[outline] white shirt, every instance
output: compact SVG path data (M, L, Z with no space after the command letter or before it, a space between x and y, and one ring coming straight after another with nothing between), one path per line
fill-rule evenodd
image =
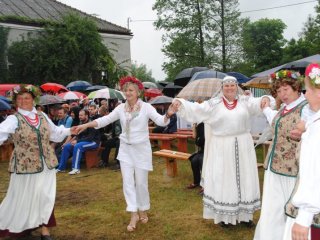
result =
M148 120L151 119L156 125L161 126L165 126L171 121L167 120L165 123L165 117L157 113L156 109L149 104L144 102L142 102L141 108L138 116L136 117L130 122L130 126L129 130L126 128L127 124L125 109L125 104L121 104L117 107L109 114L94 120L99 125L95 128L101 128L119 119L120 119L120 123L122 128L122 132L120 136L119 135L120 140L128 144L136 144L144 142L149 141L149 137Z
M0 145L9 138L9 134L13 134L18 126L18 120L16 116L14 115L9 115L0 125ZM50 140L54 142L60 142L65 139L65 137L71 134L70 129L66 128L63 126L56 126L49 118L46 114L42 112L43 114L46 118L48 122L50 129ZM35 108L34 108L30 111L23 110L19 108L18 111L21 114L29 117L32 119L34 119L37 112Z

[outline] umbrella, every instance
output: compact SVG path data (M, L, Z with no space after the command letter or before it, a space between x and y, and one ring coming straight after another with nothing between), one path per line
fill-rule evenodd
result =
M196 72L203 71L209 69L206 67L191 67L193 68L188 68L184 69L180 72L179 72L175 78L174 83L175 85L182 86L186 86L190 79Z
M44 96L40 96L39 106L40 105L45 105L56 104L65 102L65 100L58 96L50 95L42 95Z
M105 89L98 90L90 93L88 96L88 98L92 99L97 98L114 99L124 100L125 98L124 94L121 92L117 90L109 88L105 88Z
M245 83L250 80L250 78L241 73L237 72L228 72L227 75L235 77L237 79L238 83L242 84Z
M143 85L145 89L157 89L158 87L158 85L156 83L152 82L142 82Z
M173 84L175 83L170 83L164 87L162 91L163 94L170 97L174 97L183 87L176 85Z
M191 82L198 79L211 78L217 78L222 79L228 75L222 72L217 71L210 69L211 70L207 70L195 73L192 77L189 82Z
M271 88L271 84L272 85L269 81L270 77L269 76L265 76L263 77L256 77L247 82L242 85L244 86L254 88L268 89Z
M11 109L11 108L10 104L5 101L1 99L0 100L0 111L7 110Z
M80 80L78 80L76 81L70 82L67 86L66 85L67 89L74 91L76 90L80 91L78 90L87 90L85 89L91 86L92 86L89 82Z
M13 102L9 99L5 97L0 95L0 100L2 100L8 103L9 103Z
M58 96L65 100L71 100L82 99L87 97L86 95L80 92L73 91L69 91L67 92L58 94L57 96Z
M65 92L69 91L66 87L60 84L54 83L47 83L43 84L39 87L45 92L51 91L55 93L56 93L60 91L64 91Z
M151 105L162 104L171 103L173 99L173 98L165 96L158 96L148 101L148 103L153 104Z
M94 85L89 87L88 87L84 90L87 91L93 91L102 89L107 88L107 86L101 85Z
M194 101L203 101L211 98L214 94L218 93L221 89L222 83L221 79L213 78L204 78L206 79L201 79L189 83L181 90L177 96L178 97Z
M152 98L163 95L161 90L157 89L154 89L150 88L152 89L146 89L144 92L144 96L147 97Z

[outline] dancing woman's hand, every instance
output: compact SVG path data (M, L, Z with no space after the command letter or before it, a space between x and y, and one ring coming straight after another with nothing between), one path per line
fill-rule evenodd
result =
M260 105L261 109L263 109L267 107L270 107L270 101L269 97L263 97L261 100L261 104Z
M179 109L181 105L181 102L178 100L173 100L171 105L169 106L169 110L171 108L175 113L178 112Z

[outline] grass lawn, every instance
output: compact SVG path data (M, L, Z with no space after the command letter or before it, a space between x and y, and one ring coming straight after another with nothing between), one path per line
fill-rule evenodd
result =
M125 210L125 202L122 191L121 173L107 169L97 169L87 170L82 165L81 174L73 176L63 173L57 174L57 195L55 209L55 214L58 225L50 231L55 240L123 239L137 239L150 240L157 239L173 240L184 239L197 240L247 240L253 238L254 229L249 229L242 225L238 225L229 229L224 229L210 221L202 219L202 197L197 193L199 189L187 190L185 187L192 182L192 173L189 161L178 161L178 176L174 178L166 177L165 161L155 156L153 160L154 170L149 176L149 187L151 198L151 209L149 213L149 222L144 225L139 223L135 232L127 233L126 228L131 216ZM7 172L8 162L0 162L0 202L5 195L8 186L9 176ZM258 161L262 162L261 150L257 149ZM262 183L263 169L259 169L260 182ZM254 216L255 224L259 217L259 211ZM39 236L39 232L34 232L33 236Z

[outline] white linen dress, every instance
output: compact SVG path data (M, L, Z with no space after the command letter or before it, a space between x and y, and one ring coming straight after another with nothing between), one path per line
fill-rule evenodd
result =
M320 190L319 186L320 180L320 163L319 158L320 140L320 110L313 115L309 117L306 123L306 132L302 134L301 141L301 145L299 169L299 185L297 190L292 199L292 204L299 209L296 219L288 217L285 226L283 240L292 240L291 233L293 224L296 223L305 227L310 227L314 216L315 215L320 213ZM310 240L310 230L308 238Z
M260 106L261 98L259 99L247 96L240 96L236 107L232 110L227 109L224 104L221 97L217 97L204 102L200 104L188 102L182 99L177 98L182 104L178 112L180 116L188 121L198 123L205 122L205 133L206 141L205 145L204 162L202 172L202 186L204 187L203 206L204 204L203 217L206 219L213 219L216 224L220 222L235 224L241 221L247 222L253 218L254 211L260 208L260 195L256 156L253 141L250 132L250 115L261 114Z
M7 230L12 233L19 233L29 229L33 229L38 227L43 224L47 224L52 213L54 207L56 192L56 174L55 169L48 169L44 162L44 169L42 172L34 174L20 174L12 173L10 177L10 181L7 193L0 206L0 230ZM9 115L4 122L0 123L0 144L7 140L10 134L13 134L18 126L18 119L13 115ZM50 134L50 140L56 142L62 141L66 136L70 135L70 130L65 128L62 126L58 127L44 114L48 121L51 133ZM34 119L37 112L35 108L30 112L18 108L19 113Z

